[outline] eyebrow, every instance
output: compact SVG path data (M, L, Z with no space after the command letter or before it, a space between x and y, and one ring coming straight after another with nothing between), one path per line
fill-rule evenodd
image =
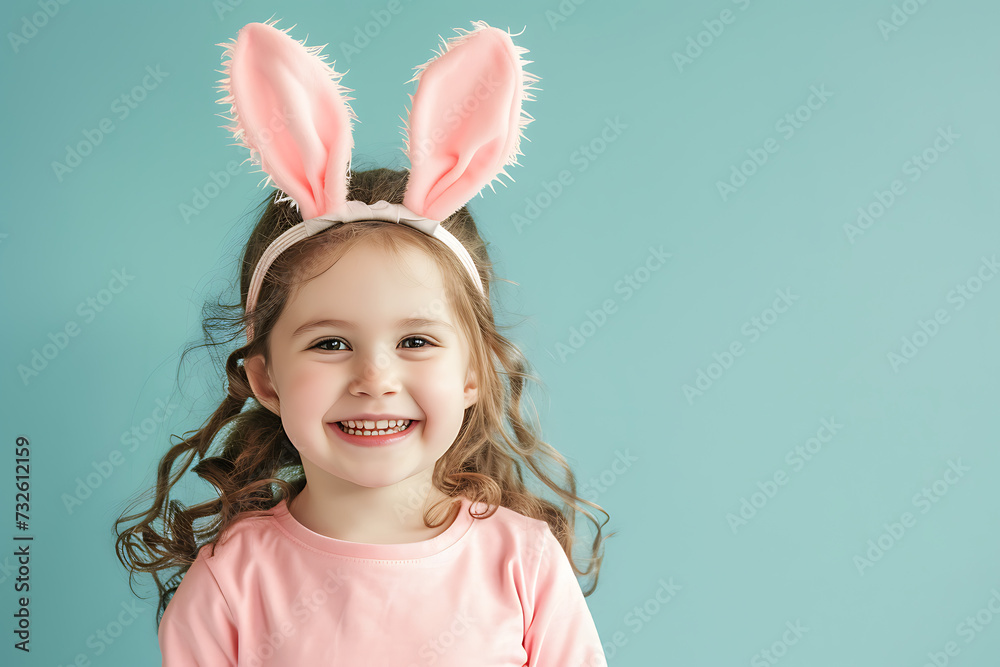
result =
M303 334L313 330L325 327L343 328L345 329L356 330L357 326L350 322L332 319L325 319L307 323L297 328L291 335L293 339ZM453 332L455 331L454 327L448 323L443 321L420 318L406 318L396 323L397 328L424 327L441 327Z

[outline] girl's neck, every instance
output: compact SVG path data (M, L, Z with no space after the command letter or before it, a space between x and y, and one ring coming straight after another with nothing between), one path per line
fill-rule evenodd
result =
M447 530L457 516L454 505L446 504L430 518L432 524L444 520L443 525L428 529L423 520L424 510L438 500L448 497L432 486L424 501L404 501L382 489L365 489L360 493L340 495L334 494L316 494L307 483L303 490L288 502L287 508L292 517L307 529L324 536L351 542L373 544L394 544L418 542L431 539Z

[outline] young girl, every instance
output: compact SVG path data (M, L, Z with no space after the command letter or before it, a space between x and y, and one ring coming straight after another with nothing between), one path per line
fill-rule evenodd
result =
M170 449L160 463L153 507L116 522L139 522L118 535L118 558L134 572L152 572L160 594L158 637L165 667L238 665L509 666L579 667L606 664L601 641L584 599L595 590L603 554L602 526L579 503L604 510L576 495L575 478L563 458L520 413L528 362L497 329L489 295L494 275L484 242L464 204L513 163L528 119L520 108L532 81L509 34L477 21L419 69L406 135L411 169L350 172L352 111L336 74L317 54L269 23L247 24L228 48L223 102L231 103L232 131L280 189L268 196L242 256L241 299L235 317L206 319L206 328L229 324L233 334L219 346L245 334L247 343L228 355L226 398L198 432ZM218 489L219 497L188 508L169 498L170 491L198 455L194 471ZM572 557L576 510L598 525L586 570L578 569ZM532 493L524 482L522 463L571 510ZM562 469L568 490L548 475L547 461ZM593 585L583 593L575 575L593 572ZM163 583L158 573L177 566L180 571ZM222 451L208 455L217 437Z

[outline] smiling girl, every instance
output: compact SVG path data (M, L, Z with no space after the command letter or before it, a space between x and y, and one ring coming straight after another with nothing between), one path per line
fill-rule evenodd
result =
M521 413L529 365L516 346L499 332L489 297L494 271L483 240L464 204L516 160L531 76L508 33L475 21L474 28L445 44L441 54L422 66L406 132L411 169L350 172L352 112L337 74L309 49L270 24L249 23L228 47L223 101L232 104L232 131L280 189L268 194L242 255L240 303L234 316L206 319L206 331L216 327L247 342L228 354L225 399L198 432L170 448L159 464L155 500L144 513L120 517L116 525L139 519L118 537L119 558L133 572L152 572L159 591L158 635L165 667L205 665L560 666L606 665L601 641L585 600L596 588L603 551L602 526L581 504L604 510L577 496L573 471ZM189 468L216 488L219 496L188 508L169 498L171 490ZM576 511L598 526L584 570L573 561ZM559 500L544 499L525 484L524 467ZM575 576L594 572L593 584L584 594ZM159 574L173 567L180 569L164 583ZM562 473L563 484L546 469L551 463Z

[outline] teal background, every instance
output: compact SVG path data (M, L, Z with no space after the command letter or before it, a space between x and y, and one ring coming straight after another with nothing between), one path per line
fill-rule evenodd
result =
M134 598L113 548L112 523L133 495L148 488L171 438L199 425L222 388L208 359L177 366L181 349L199 339L201 304L228 291L264 178L219 126L221 48L245 23L275 18L294 38L325 48L355 98L355 166L406 166L400 134L412 73L453 30L478 19L513 32L540 80L514 181L470 202L503 277L496 302L517 339L545 383L535 394L546 439L567 456L587 497L609 511L612 531L598 589L588 602L612 665L993 666L1000 664L1000 460L997 425L1000 283L989 264L999 252L997 4L978 2L630 2L409 3L355 56L340 51L386 2L245 2L69 2L15 50L10 40L41 7L36 1L3 3L5 215L0 227L5 353L2 411L4 554L13 554L15 534L31 534L31 655L12 649L13 556L0 560L5 665L65 665L83 653L95 666L158 664L152 598L138 601L139 614L109 646L94 640ZM13 448L18 435L31 441L31 529L14 529ZM72 321L80 331L37 375L24 382L17 369ZM51 167L106 118L115 128L61 181ZM240 165L230 183L188 222L179 210L231 163ZM63 500L118 449L120 464L71 512ZM111 105L143 81L148 66L168 73L124 119ZM764 146L778 149L727 197L717 185ZM899 193L876 221L851 239L846 229L897 180ZM122 268L135 278L93 317L77 306L100 293ZM687 64L675 60L700 34L704 47ZM671 257L644 274L651 246ZM916 180L911 159L925 152L932 161ZM149 430L131 451L127 433L145 422ZM780 121L798 110L803 120L791 136ZM949 128L956 138L937 154L934 139ZM794 296L790 306L771 311L780 289ZM831 94L809 110L811 86ZM808 461L793 453L819 434ZM626 275L645 282L632 293L621 287ZM196 479L181 490L200 495L209 490ZM157 400L174 406L158 423ZM563 171L562 192L546 198ZM883 31L895 12L899 30Z

